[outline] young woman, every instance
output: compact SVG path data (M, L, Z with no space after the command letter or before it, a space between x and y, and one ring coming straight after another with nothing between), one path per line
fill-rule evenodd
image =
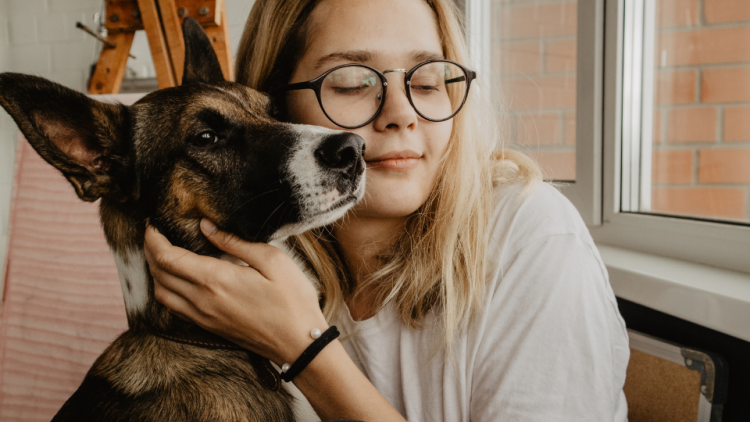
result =
M205 219L200 226L215 245L249 264L250 268L188 254L150 228L145 243L158 299L176 313L280 364L294 362L312 341L309 331L337 325L343 336L326 346L293 381L323 419L346 418L374 421L625 421L627 410L622 390L629 353L627 335L603 265L583 222L571 204L549 185L541 184L537 166L519 153L497 153L491 109L481 79L472 83L463 33L452 0L257 0L249 16L237 58L237 81L262 91L280 93L275 100L280 119L355 132L366 140L367 183L366 198L338 223L288 240L320 282L325 305L321 311L316 290L292 260L273 246L243 242L217 229ZM334 99L352 93L334 83L357 77L357 91L369 90L360 101L337 103ZM315 90L288 85L313 80L323 75L319 104ZM433 98L448 89L452 101L439 107ZM438 74L443 87L428 82Z

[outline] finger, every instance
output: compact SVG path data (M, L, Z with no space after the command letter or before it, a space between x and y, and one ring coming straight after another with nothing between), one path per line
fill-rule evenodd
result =
M148 226L146 230L144 250L152 272L156 272L160 276L164 273L169 273L195 284L200 284L204 280L208 280L215 276L222 271L222 267L227 271L231 270L231 264L211 257L202 256L182 248L174 246L160 233L153 226Z
M242 239L235 235L219 229L210 221L206 219L202 219L200 226L203 233L216 247L238 258L262 274L265 278L270 278L268 274L283 266L295 265L291 258L278 248L264 243L249 242Z
M162 293L176 294L195 304L198 304L198 299L202 298L201 288L192 282L164 271L160 271L152 271L152 275L154 280L154 290L155 296Z
M185 320L193 322L199 325L203 322L203 314L188 300L176 293L164 287L159 287L157 282L154 289L155 298L166 307L172 313Z

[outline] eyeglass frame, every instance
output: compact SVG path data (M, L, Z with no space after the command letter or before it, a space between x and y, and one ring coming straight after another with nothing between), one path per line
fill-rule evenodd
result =
M273 91L273 95L275 96L283 92L306 89L310 89L315 92L320 108L328 119L333 123L338 126L345 129L355 129L363 127L375 120L379 115L385 103L388 83L385 73L401 72L405 73L404 82L406 87L410 88L411 78L417 69L427 64L435 62L443 62L455 65L462 69L467 80L467 86L461 103L451 115L442 119L432 119L422 114L415 105L412 98L410 89L405 89L406 96L415 112L421 117L430 122L440 122L448 120L454 117L462 108L466 102L472 81L478 77L476 72L460 64L450 60L440 59L433 59L419 63L409 70L401 69L387 69L382 72L368 65L357 63L349 63L337 66L328 70L319 76L311 80L307 81L289 84ZM377 110L370 119L361 125L353 126L345 126L338 123L329 116L322 104L321 92L321 88L326 76L339 69L353 66L364 67L376 73L381 81L383 102L382 100Z

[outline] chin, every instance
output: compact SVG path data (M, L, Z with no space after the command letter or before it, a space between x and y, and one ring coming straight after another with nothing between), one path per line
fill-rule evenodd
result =
M374 173L368 173L365 198L353 208L353 216L361 218L401 218L409 216L421 207L428 198L435 182L426 184L421 181L430 176L415 175L406 180L378 180Z
M403 218L409 216L422 206L425 201L414 200L414 196L406 197L394 197L378 198L377 201L367 198L352 209L353 216L360 218Z

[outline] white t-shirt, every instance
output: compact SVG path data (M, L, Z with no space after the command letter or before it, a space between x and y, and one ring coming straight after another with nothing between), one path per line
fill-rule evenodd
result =
M442 352L427 360L441 340L440 326L431 314L422 330L411 330L402 325L391 306L387 306L372 318L359 322L353 321L347 308L336 320L346 351L360 369L391 404L409 421L460 421L619 422L627 420L627 405L622 391L629 355L627 332L608 281L608 275L589 233L577 211L567 199L548 184L541 184L526 198L519 197L520 186L506 186L496 191L497 203L490 226L491 236L488 252L488 281L485 309L473 327L465 331L454 343L454 360L446 363Z

